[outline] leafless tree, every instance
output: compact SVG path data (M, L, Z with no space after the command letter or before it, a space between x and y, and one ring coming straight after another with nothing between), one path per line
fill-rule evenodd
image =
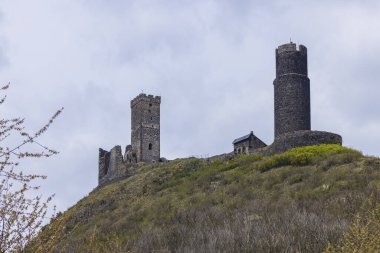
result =
M39 189L34 180L41 179L47 178L41 175L25 173L19 166L22 160L28 158L36 158L49 157L58 153L58 152L39 143L37 140L41 135L45 133L53 122L63 110L63 108L54 113L47 123L37 131L32 133L28 132L24 126L24 118L19 117L8 119L4 118L0 119L0 253L13 252L21 251L25 246L31 240L36 236L47 216L48 205L52 199L52 195L45 199L33 192ZM0 92L4 92L9 88L9 84L0 88ZM6 94L0 100L0 105L2 105L6 99Z

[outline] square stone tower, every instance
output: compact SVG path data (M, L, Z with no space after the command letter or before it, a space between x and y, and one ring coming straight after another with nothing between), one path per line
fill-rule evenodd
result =
M150 163L159 162L160 156L160 109L161 97L159 96L147 95L142 93L131 101L131 142L134 154L135 154L137 162L146 162Z

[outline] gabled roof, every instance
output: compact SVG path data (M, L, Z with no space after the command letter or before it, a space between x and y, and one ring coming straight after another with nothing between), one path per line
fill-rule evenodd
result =
M252 134L253 136L253 132L248 133L250 134L241 137L234 140L232 144L235 144L246 140L250 138L251 136Z

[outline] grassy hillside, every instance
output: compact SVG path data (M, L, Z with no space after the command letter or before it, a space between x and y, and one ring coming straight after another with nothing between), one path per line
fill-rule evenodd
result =
M148 165L140 164L136 175L124 180L107 186L90 194L47 226L31 248L53 247L54 252L265 252L322 252L329 244L337 245L354 220L355 215L374 206L379 199L380 179L380 158L364 157L360 152L336 145L321 145L294 149L282 154L269 157L258 155L244 155L227 161L198 159L194 158L178 159L165 164ZM330 245L330 252L335 252Z

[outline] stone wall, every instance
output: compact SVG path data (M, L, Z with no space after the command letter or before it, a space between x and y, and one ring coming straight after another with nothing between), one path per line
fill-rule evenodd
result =
M124 161L127 163L133 164L138 162L137 161L135 153L133 152L132 145L127 145L125 150L124 157Z
M307 50L305 46L300 45L298 51L295 43L290 43L278 47L276 50L276 78L273 83L274 85L274 97L275 131L275 137L284 133L302 130L310 130L311 126L310 105L310 81L307 75Z
M250 140L248 139L245 140L238 143L234 144L234 152L236 155L243 154L249 154L249 152Z
M103 181L108 172L109 166L109 164L110 152L107 151L100 148L99 149L99 165L98 176L98 180L99 184Z
M287 133L277 136L272 144L264 148L254 150L252 153L258 153L266 155L270 155L282 153L290 149L298 147L309 146L323 144L337 144L342 145L342 138L340 135L322 131L318 131L303 130L297 131Z
M108 173L109 178L112 179L118 177L120 172L120 168L123 162L123 158L121 146L118 145L116 146L110 150L110 159Z
M268 145L266 144L256 136L254 135L252 135L250 139L250 148L251 146L250 152L252 152L252 150L265 147Z

